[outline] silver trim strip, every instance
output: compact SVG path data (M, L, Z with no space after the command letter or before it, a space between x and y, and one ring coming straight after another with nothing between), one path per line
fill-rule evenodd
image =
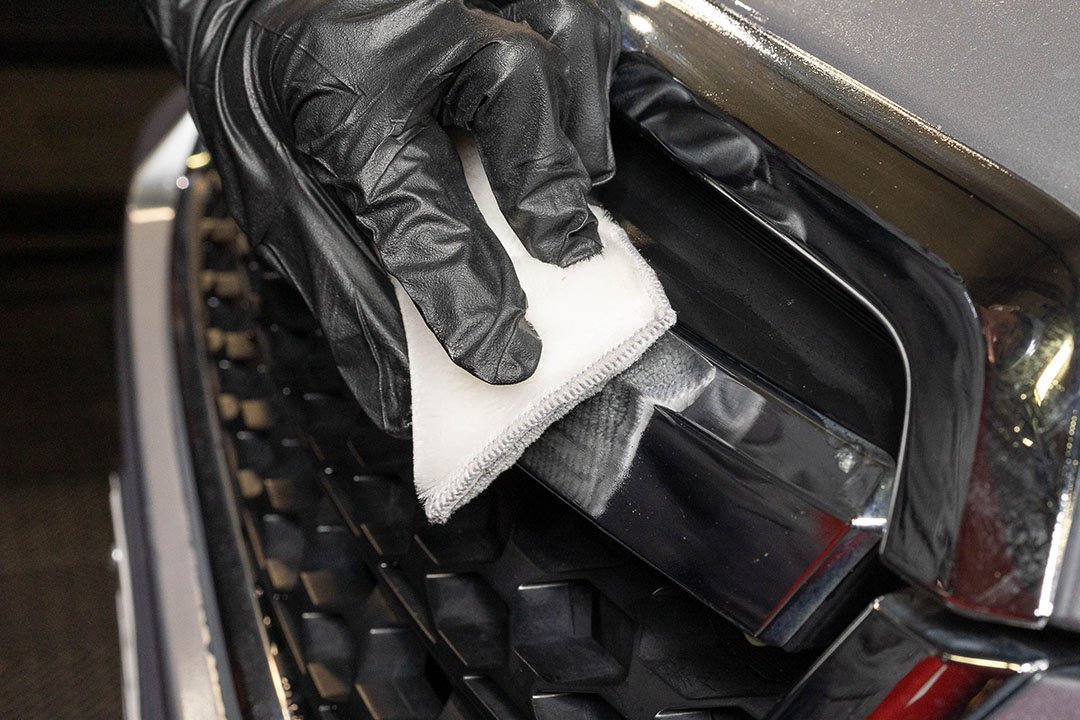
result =
M185 115L136 171L130 191L126 225L124 263L134 405L139 456L139 477L146 500L145 514L161 643L167 708L171 716L185 720L220 720L240 717L218 616L183 419L175 361L170 302L170 265L176 204L180 195L177 180L184 172L184 162L198 139L194 123Z
M141 697L139 691L139 674L133 589L127 533L123 513L123 506L119 475L113 472L109 478L109 500L114 539L112 554L119 580L116 595L116 604L122 671L122 708L124 720L139 720L141 716Z

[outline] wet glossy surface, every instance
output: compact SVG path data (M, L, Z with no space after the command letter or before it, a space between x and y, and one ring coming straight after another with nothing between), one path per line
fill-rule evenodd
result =
M881 323L829 278L808 265L798 254L750 218L746 210L676 163L658 144L646 141L625 117L615 118L613 140L620 167L616 177L600 189L601 200L625 228L662 281L683 329L705 347L720 349L765 378L871 442L895 454L899 444L906 382L900 355ZM700 119L686 115L670 119L669 126L684 125L683 131L713 134L712 149L723 149L722 130L714 124L696 127Z
M1047 707L1049 686L1042 672L1051 671L1053 677L1078 661L1077 650L1046 634L1011 630L962 621L928 599L909 591L879 598L827 652L804 679L768 716L773 720L795 719L874 718L893 720L954 720L977 716L1001 702L1027 702L1026 707ZM1069 713L1028 717L1067 717ZM992 717L1018 717L1007 712Z
M680 413L667 413L673 422L735 450L749 462L768 469L777 479L811 497L813 501L836 517L864 527L883 527L895 469L893 461L883 452L810 410L779 398L767 390L737 379L731 371L719 370L715 379L696 402Z
M900 456L901 476L883 551L887 561L913 581L936 590L953 605L973 614L1039 625L1053 613L1062 624L1077 624L1078 551L1068 546L1075 479L1076 358L1071 351L1076 316L1077 218L1053 201L909 114L849 83L830 68L711 4L690 0L650 3L626 0L627 47L642 51L654 65L624 66L613 97L616 108L633 119L688 170L712 182L719 193L735 198L813 261L820 262L882 313L905 353L911 377L905 440ZM770 147L731 130L744 124L776 144Z
M839 587L859 598L858 580L878 541L895 469L887 455L800 404L735 374L736 370L710 361L708 375L690 362L664 361L675 370L665 384L676 383L692 371L711 379L687 408L676 407L655 390L619 387L619 380L575 410L525 454L521 464L576 505L635 552L754 635L773 645L801 645L820 638L809 632L794 643L790 642L803 627L830 619L821 617L826 598ZM662 342L676 346L666 353L693 352L682 340L668 339ZM654 361L655 349L637 367Z

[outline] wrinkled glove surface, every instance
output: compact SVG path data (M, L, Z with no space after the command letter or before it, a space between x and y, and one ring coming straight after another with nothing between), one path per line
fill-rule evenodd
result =
M490 383L514 383L529 377L540 358L541 340L524 318L527 302L507 256L472 201L447 127L473 131L500 207L530 252L540 260L566 266L600 251L596 222L585 202L591 185L608 179L614 170L609 133L608 87L619 47L619 15L610 0L521 0L500 6L470 7L457 0L141 0L189 90L193 117L222 175L231 211L263 259L293 282L320 321L344 377L368 414L384 429L399 436L409 429L408 357L399 309L387 273L398 279L454 362Z

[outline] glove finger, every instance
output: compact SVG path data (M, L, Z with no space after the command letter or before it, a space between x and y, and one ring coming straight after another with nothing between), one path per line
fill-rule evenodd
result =
M466 184L463 171L453 143L440 126L431 123L403 141L400 148L368 195L367 205L359 209L358 219L373 232L375 244L388 271L397 278L453 361L482 380L494 384L512 384L528 378L536 368L542 348L539 336L525 318L527 302L507 253L482 216Z
M559 50L526 27L497 18L506 27L500 40L485 45L464 65L444 98L442 122L472 130L495 196L504 215L530 253L542 261L566 266L595 254L600 250L597 222L586 204L591 181L576 149L563 130L563 108L567 99L565 58Z
M533 29L563 51L568 63L569 84L573 91L572 101L567 104L564 128L577 151L594 185L606 182L614 174L615 166L610 134L610 114L609 91L621 44L621 32L618 10L607 0L518 0L504 7L502 14L510 20L527 22Z

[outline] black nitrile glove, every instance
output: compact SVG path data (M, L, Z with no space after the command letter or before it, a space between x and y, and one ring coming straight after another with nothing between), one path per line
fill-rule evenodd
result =
M408 359L401 316L387 272L402 284L453 361L489 383L514 383L531 376L541 354L541 340L524 318L527 302L509 260L474 203L445 125L472 130L501 209L533 256L564 266L595 254L600 247L595 220L585 202L591 184L608 179L614 170L608 127L608 87L619 47L619 18L611 0L525 0L483 10L455 0L141 0L187 84L194 119L221 173L232 212L260 255L294 283L320 321L345 379L369 415L387 431L403 435L409 428Z

